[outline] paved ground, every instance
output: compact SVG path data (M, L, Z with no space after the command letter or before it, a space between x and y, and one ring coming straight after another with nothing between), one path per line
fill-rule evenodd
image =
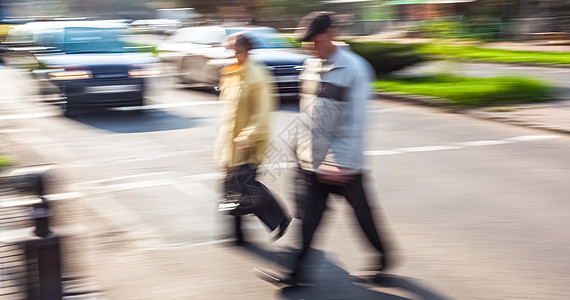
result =
M251 270L259 266L278 268L289 263L291 250L297 246L297 220L284 239L275 244L269 242L264 228L253 218L247 222L247 233L253 244L246 248L227 247L224 217L215 212L219 174L211 163L211 148L219 119L219 105L213 94L182 88L164 80L152 94L144 114L120 111L80 116L72 119L62 118L55 107L37 102L30 82L21 73L1 69L0 82L9 83L0 97L0 138L10 143L0 145L0 151L7 151L17 158L26 158L25 164L51 164L57 176L54 181L59 192L71 190L82 193L74 214L84 230L74 241L73 266L91 277L110 299L394 299L557 299L568 294L568 209L567 205L570 139L565 135L474 119L465 116L378 100L370 103L367 153L370 170L369 186L375 213L381 217L400 262L389 283L379 286L354 282L348 274L366 265L371 257L362 241L349 208L343 201L331 201L325 224L315 245L314 273L318 286L308 289L278 289L256 278ZM287 207L292 210L290 175L286 158L269 161L263 180L280 196ZM275 141L281 141L280 135L295 118L296 105L285 105L273 116Z

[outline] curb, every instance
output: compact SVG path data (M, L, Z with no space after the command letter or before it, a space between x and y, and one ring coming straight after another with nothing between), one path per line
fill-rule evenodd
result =
M410 94L398 92L376 91L372 94L377 97L381 97L386 99L400 101L420 105L424 106L441 107L445 107L448 105L448 101L446 99L428 96L414 94Z
M570 68L570 65L564 64L553 64L543 63L521 62L508 62L498 61L478 60L460 59L461 62L476 63L483 63L504 64L511 65L524 66L533 67L554 68Z
M462 112L462 113L468 116L475 118L493 121L515 125L525 127L549 131L566 135L570 134L570 129L554 125L538 124L514 118L508 118L497 116L493 116L492 113L487 113L479 111L470 110L466 110Z
M449 58L437 55L432 56L433 60L437 60L439 61L444 60L448 60L455 61L463 63L479 63L500 64L520 66L534 67L551 68L570 68L570 64L553 64L543 63L521 62L498 61L486 60L472 59L453 57Z
M428 107L433 107L449 113L460 113L473 118L493 121L537 129L546 130L558 133L566 134L570 134L570 128L564 128L556 125L538 124L514 118L507 118L499 116L493 116L492 113L488 113L473 109L464 109L450 105L448 100L441 98L396 92L376 91L373 94L375 98L373 99L396 101L416 105Z

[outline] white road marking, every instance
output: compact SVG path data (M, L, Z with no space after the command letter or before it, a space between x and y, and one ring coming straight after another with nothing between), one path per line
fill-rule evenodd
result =
M425 152L460 149L471 147L489 146L509 144L519 142L528 142L559 138L563 136L557 135L533 135L531 136L520 136L495 140L486 140L454 143L449 145L429 146L401 148L387 150L365 151L364 154L368 156L372 156L391 155L415 152Z
M42 165L40 166L36 166L20 168L13 170L9 173L12 175L16 175L32 173L39 173L47 171L53 167L55 166L51 165Z
M4 130L0 130L0 134L7 134L12 133L25 132L29 130L21 129L2 129Z
M173 152L153 155L145 157L136 158L120 160L108 162L100 163L94 163L98 166L104 166L120 164L136 162L146 161L167 158L181 156L189 154L196 153L210 152L210 150L204 150L193 150Z
M157 180L151 180L126 183L110 185L98 186L92 188L98 192L94 193L102 193L115 192L129 190L161 186L172 185L176 182L171 179L159 179Z
M40 118L58 116L61 114L57 113L33 113L31 114L22 114L8 115L0 116L0 120L10 120L23 119Z
M391 107L393 108L378 109L368 110L369 113L384 113L388 112L404 110L408 109L410 108L404 107Z
M112 109L115 110L122 111L143 110L160 109L167 108L171 108L191 106L210 105L218 105L224 103L221 101L190 101L188 102L167 103L159 104L153 104L141 106L124 107L116 108Z
M403 148L399 148L395 149L396 151L405 152L429 152L433 151L450 150L460 149L464 147L449 145L439 145L437 146L429 146L417 147Z
M217 180L223 178L224 174L223 172L210 172L212 173L207 173L191 175L183 177L184 180L194 181L203 180Z
M192 102L182 102L174 103L154 104L142 106L133 106L125 107L113 108L110 110L123 111L150 110L155 109L171 108L191 106L210 105L218 105L224 103L221 101L196 101ZM57 112L46 112L42 113L16 114L0 116L0 120L9 120L26 119L43 118L50 117L61 116L61 113Z
M103 179L99 180L95 180L78 183L79 185L88 184L86 185L92 184L96 184L114 181L120 180L137 178L142 177L146 177L150 175L164 175L170 173L168 172L154 172L152 173L146 173L133 175L123 176L111 178Z
M368 156L372 156L389 155L400 154L403 152L396 150L377 150L375 151L364 151L364 154Z
M481 141L474 141L470 142L456 143L455 145L466 147L486 146L499 145L512 143L512 141L506 140L483 140Z
M506 140L510 140L518 142L533 141L545 140L550 139L560 138L562 136L556 135L532 135L528 136L520 136L504 139Z

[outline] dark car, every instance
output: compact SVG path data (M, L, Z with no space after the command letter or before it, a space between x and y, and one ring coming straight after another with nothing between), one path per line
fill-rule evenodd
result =
M138 53L122 41L121 37L124 32L124 25L115 22L87 21L73 22L44 22L30 23L14 30L13 37L9 37L9 42L21 45L8 52L7 61L12 65L30 68L34 77L38 79L41 95L54 94L62 100L62 106L66 115L81 111L99 108L109 108L144 105L144 92L147 78L159 74L155 63L159 61L148 53Z
M282 99L291 98L296 99L299 94L299 74L305 61L308 56L299 52L275 29L268 27L255 27L251 26L237 27L207 26L181 28L158 47L159 55L163 62L170 64L181 81L185 83L199 83L211 86L218 86L221 68L236 62L232 50L225 47L224 41L228 36L236 33L245 32L253 41L255 48L249 52L252 59L264 65L273 73L277 88L277 93Z

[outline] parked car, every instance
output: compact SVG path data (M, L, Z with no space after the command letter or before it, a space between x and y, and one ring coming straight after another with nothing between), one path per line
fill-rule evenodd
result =
M134 21L129 24L129 28L132 32L137 33L148 33L167 34L171 34L182 27L182 23L180 20L170 19L146 19L144 20L138 20Z
M183 83L198 83L216 87L219 83L221 68L236 62L231 49L227 49L224 42L229 35L245 31L252 39L254 44L254 49L250 51L251 59L259 62L266 66L272 73L278 89L277 93L282 99L289 98L297 98L299 93L299 74L305 60L308 56L296 51L288 40L281 36L277 30L269 27L233 27L211 26L198 26L179 29L157 48L161 60L170 65L174 72Z
M33 22L14 29L9 33L8 41L13 47L8 49L8 65L29 68L38 82L41 94L54 94L61 99L64 113L68 115L88 109L130 106L140 106L144 104L144 93L147 78L158 75L156 64L158 60L149 53L139 53L122 41L121 37L125 29L125 25L117 22L89 21L64 21L60 22Z

